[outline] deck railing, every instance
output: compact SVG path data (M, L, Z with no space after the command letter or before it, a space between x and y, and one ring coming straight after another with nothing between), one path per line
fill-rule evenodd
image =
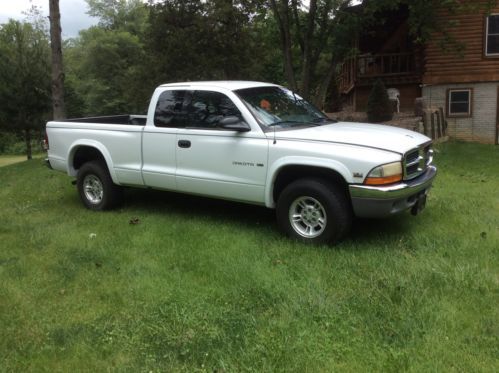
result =
M348 59L344 62L340 79L340 88L343 93L347 93L354 87L356 83L364 79L405 76L419 74L420 68L416 53L412 52L402 53L373 54L361 55Z

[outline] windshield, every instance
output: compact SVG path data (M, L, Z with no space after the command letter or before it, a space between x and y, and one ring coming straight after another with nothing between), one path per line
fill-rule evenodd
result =
M281 87L269 86L271 87L261 87L242 89L235 91L253 114L261 125L268 127L288 128L307 125L321 125L327 122L333 122L328 117L319 110L299 96L291 91Z

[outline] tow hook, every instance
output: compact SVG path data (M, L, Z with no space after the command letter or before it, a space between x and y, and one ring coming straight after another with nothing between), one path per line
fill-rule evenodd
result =
M415 203L411 210L411 214L414 216L416 216L424 209L426 205L426 201L427 197L426 195L426 191L424 191L424 192L418 195Z

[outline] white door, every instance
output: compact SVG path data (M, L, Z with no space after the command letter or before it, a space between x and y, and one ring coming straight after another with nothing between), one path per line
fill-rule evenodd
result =
M188 107L188 122L186 128L179 128L177 134L177 163L176 180L178 190L190 193L257 203L264 203L264 189L267 171L268 149L268 141L263 133L247 132L240 132L221 129L218 125L219 120L227 116L238 116L242 119L241 113L228 97L221 93L208 91L194 91Z

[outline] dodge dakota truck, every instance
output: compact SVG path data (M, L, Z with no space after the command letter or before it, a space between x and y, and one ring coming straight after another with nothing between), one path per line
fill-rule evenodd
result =
M49 147L47 160L50 167L74 177L81 200L86 207L93 210L111 209L122 201L122 187L152 188L262 205L275 210L279 227L290 237L309 243L333 243L346 235L355 217L377 218L390 216L409 210L415 215L425 207L426 197L436 175L430 138L416 132L382 125L336 122L295 93L283 87L269 83L238 81L214 81L210 82L190 82L160 85L155 91L150 102L147 116L129 115L75 119L47 122L46 129Z

